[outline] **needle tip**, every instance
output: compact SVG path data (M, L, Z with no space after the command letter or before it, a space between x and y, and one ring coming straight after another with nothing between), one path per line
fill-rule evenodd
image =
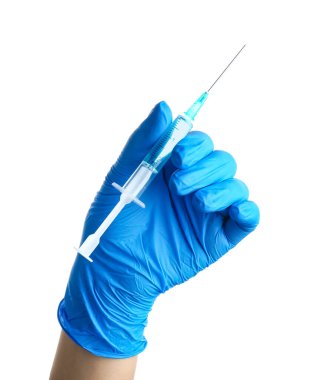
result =
M208 93L211 89L221 77L224 73L229 67L237 57L242 51L245 47L246 45L245 43L242 47L230 62L222 72L213 83L208 90Z

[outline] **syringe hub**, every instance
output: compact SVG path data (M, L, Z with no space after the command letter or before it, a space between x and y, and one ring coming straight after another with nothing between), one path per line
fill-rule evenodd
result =
M190 120L194 120L197 114L202 107L206 100L208 96L208 92L204 92L192 105L185 113L186 116L190 118Z

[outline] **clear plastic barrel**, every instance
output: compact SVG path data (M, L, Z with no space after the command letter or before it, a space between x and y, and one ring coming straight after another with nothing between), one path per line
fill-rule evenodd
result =
M191 120L187 116L183 115L179 115L171 124L167 130L163 134L152 148L150 152L147 154L142 163L157 173L163 166L167 161L171 154L175 146L186 136L193 126Z
M168 160L174 148L180 140L181 141L188 133L192 127L192 122L186 115L179 115L171 124L168 128L158 140L135 171L123 186L124 187L119 186L118 189L141 206L144 207L144 204L138 200L138 199L152 180Z

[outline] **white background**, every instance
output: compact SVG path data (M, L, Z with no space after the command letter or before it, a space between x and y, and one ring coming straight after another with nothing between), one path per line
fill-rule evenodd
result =
M310 15L307 1L189 1L26 1L3 0L0 7L1 228L1 334L2 360L0 377L7 379L44 379L48 377L60 331L56 316L57 305L63 295L75 253L72 247L78 244L86 212L107 171L118 155L128 136L144 118L157 101L166 100L176 115L187 107L214 79L245 42L247 46L243 53L213 90L206 106L198 118L196 128L210 134L217 148L231 151L238 163L238 176L248 184L252 198L260 205L262 219L258 230L221 260L189 282L170 291L158 299L151 314L146 334L149 344L145 352L140 355L136 379L239 379L311 379L310 282L310 150L309 146L310 116Z

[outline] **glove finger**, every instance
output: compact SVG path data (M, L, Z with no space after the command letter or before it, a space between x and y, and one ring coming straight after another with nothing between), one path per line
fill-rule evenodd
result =
M121 185L123 185L128 178L133 172L159 138L171 123L172 119L171 111L168 105L163 101L156 105L146 119L142 123L133 133L128 140L117 161L113 166L107 176L106 180L111 183L115 181Z
M259 223L260 218L260 214L258 206L254 202L250 201L245 201L238 204L232 205L229 209L229 218L225 222L223 226L223 231L224 237L227 241L230 246L232 247L239 243L243 239L255 229Z
M248 198L249 192L247 186L240 180L233 178L217 183L211 185L197 191L195 193L192 199L192 203L197 211L206 213L209 212L218 212L222 211L226 209L230 206L235 203L240 203Z
M236 163L232 156L228 153L223 151L214 151L198 162L189 168L176 170L171 176L170 181L170 189L180 195L186 195L215 183L220 182L233 177L236 172Z
M202 132L198 131L192 131L182 140L178 143L172 153L171 160L174 166L179 169L184 169L189 168L209 154L213 151L214 147L213 143L210 137L206 134Z

